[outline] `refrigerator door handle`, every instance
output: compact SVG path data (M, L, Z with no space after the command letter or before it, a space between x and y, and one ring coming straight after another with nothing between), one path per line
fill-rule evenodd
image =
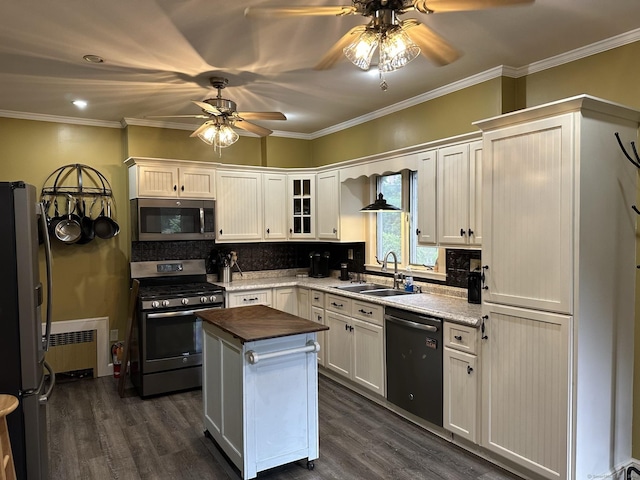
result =
M44 368L49 372L49 377L50 381L49 386L46 392L39 397L39 404L43 405L47 403L52 393L53 389L55 385L55 373L52 368L48 363L49 362L44 361L43 364ZM44 380L44 373L43 375L43 382Z
M49 348L50 342L52 315L52 258L51 247L46 217L46 212L42 203L38 203L39 217L41 230L44 241L46 268L47 292L47 304L46 321L45 334L43 340L43 351L47 352Z

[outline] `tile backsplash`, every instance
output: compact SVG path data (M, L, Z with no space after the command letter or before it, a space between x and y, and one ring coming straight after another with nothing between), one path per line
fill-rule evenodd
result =
M341 263L348 262L350 272L364 272L365 250L365 242L341 243L315 242L271 242L224 244L218 244L208 241L168 241L164 242L132 242L131 262L188 259L207 259L207 274L217 274L216 260L218 253L224 254L233 251L237 252L238 264L243 271L261 271L305 268L309 268L309 254L314 251L329 252L329 270L339 270ZM467 288L467 279L472 260L476 263L480 261L481 255L480 250L446 249L447 286ZM353 250L353 259L348 259L349 250Z

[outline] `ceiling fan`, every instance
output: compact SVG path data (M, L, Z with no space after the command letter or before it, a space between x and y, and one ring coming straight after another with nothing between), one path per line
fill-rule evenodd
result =
M232 127L237 127L262 137L270 135L272 131L266 128L247 121L247 119L254 120L286 120L286 116L279 112L237 112L236 103L231 100L223 98L221 93L228 83L228 78L215 76L210 78L211 85L217 89L217 96L200 101L191 101L203 110L201 114L193 115L150 116L145 118L197 118L208 119L189 136L198 137L206 143L219 150L234 143L239 137Z
M244 16L269 17L322 16L343 16L360 14L371 19L368 24L354 27L336 42L314 67L317 71L332 68L344 55L360 68L368 70L373 53L378 46L379 52L378 68L382 79L381 88L387 90L383 74L401 68L421 53L436 65L441 66L446 65L458 59L461 53L427 26L413 18L399 20L398 16L413 11L428 14L474 10L530 3L536 0L352 0L352 6L247 7Z

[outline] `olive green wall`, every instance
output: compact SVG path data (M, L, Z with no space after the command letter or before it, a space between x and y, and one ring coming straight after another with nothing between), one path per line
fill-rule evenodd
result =
M100 171L111 184L115 201L114 217L123 227L120 235L108 240L98 239L84 245L65 245L52 240L53 256L53 321L109 316L111 328L119 328L123 339L128 299L128 255L129 245L127 223L128 202L126 186L127 176L122 164L122 131L117 128L104 128L35 121L0 118L0 179L7 181L21 180L35 185L39 196L48 175L61 166L77 163L86 164ZM40 271L46 271L42 257Z
M498 115L502 112L501 78L496 78L468 88L443 96L386 116L316 139L312 140L313 166L320 166L411 146L461 134L477 131L471 122Z
M557 67L528 75L526 79L526 107L534 106L584 93L616 102L635 108L640 108L640 90L639 86L640 72L640 41L585 58Z
M313 167L312 159L311 142L307 140L286 138L282 137L268 137L264 139L266 147L266 152L264 156L266 160L264 166L289 168L296 167Z

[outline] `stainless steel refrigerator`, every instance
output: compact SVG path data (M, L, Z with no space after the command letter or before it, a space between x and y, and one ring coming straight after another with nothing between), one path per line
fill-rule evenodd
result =
M0 239L0 393L15 395L19 400L19 406L7 419L17 479L39 480L48 478L47 403L55 382L55 376L45 360L50 330L51 314L51 254L44 209L36 199L36 187L20 182L0 182L0 221L2 228ZM46 290L41 280L39 258L41 247L46 261ZM45 326L43 335L43 311L46 307ZM42 303L46 295L46 306Z

